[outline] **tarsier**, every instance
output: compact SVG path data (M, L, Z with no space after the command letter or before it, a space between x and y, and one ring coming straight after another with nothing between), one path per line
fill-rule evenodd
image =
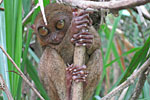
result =
M71 84L73 80L76 82L83 82L83 87L84 91L83 96L84 100L89 100L92 96L97 85L100 79L100 76L102 72L102 61L100 49L100 40L99 36L97 32L92 26L92 22L89 16L90 11L81 11L80 13L76 13L72 12L72 8L71 7L55 3L57 4L49 4L49 5L45 7L45 11L47 22L48 20L48 25L45 25L41 13L38 14L35 20L34 26L34 30L37 36L39 42L43 49L43 53L41 59L40 57L39 70L39 77L51 100L71 100ZM86 54L85 65L82 66L74 65L73 64L74 49L75 45L78 46L86 46ZM87 30L81 31L84 28L85 29Z

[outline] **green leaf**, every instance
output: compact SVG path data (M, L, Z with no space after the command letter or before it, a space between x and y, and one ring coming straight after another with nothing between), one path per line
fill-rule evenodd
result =
M39 59L35 53L30 49L32 48L29 48L28 52L29 52L32 57L33 57L37 64L38 63L39 63L40 60Z
M4 3L5 12L5 16L6 30L6 42L7 52L14 60L14 44L15 40L14 37L15 39L14 26L14 16L13 11L14 13L13 8L13 0L5 0ZM13 73L9 73L10 82L11 88L11 92L13 92ZM9 70L11 70L12 72L13 68L13 67L10 61L8 61L8 64L9 68L8 66Z
M124 100L130 100L130 98L132 94L134 89L135 89L136 85L137 84L133 84L129 86L126 93L124 97Z
M138 51L136 52L131 61L128 68L126 69L125 74L120 82L121 84L123 82L130 76L140 63L146 59L147 53L150 47L150 35L149 37L142 48Z
M113 60L109 63L105 66L107 67L110 66L115 62L121 58L121 57L126 56L140 49L141 48L134 48L124 53L120 56Z
M101 80L100 81L96 90L96 95L94 96L98 96L100 94L101 86L101 85L106 74L106 64L109 58L111 49L112 47L113 39L117 26L119 21L120 21L122 14L122 13L121 11L119 17L115 18L115 19L111 33L109 37L108 44L106 52L105 56L106 55L104 59L104 64L103 62L104 66ZM95 99L95 98L94 97L94 99Z
M146 98L150 98L150 93L149 95L150 91L150 86L147 81L146 81L144 85L143 90L144 93L143 94L144 96L142 97Z
M10 86L9 75L7 71L8 71L8 67L7 58L4 53L0 50L0 75L1 73L5 81L5 83L6 83L9 90L10 90ZM5 12L4 11L0 11L0 46L2 46L6 51L6 37L5 22ZM3 99L6 100L7 100L7 97L5 93L3 91ZM4 7L4 3L3 2L0 6L0 7ZM1 97L0 99L1 100Z
M106 52L105 56L106 54L104 61L104 65L105 69L107 67L105 66L109 58L112 45L113 41L113 38L117 27L118 23L119 22L122 15L122 11L119 16L119 17L116 18L114 23L113 26L111 33L109 37L108 44Z
M32 37L32 32L34 32L30 29L29 28L29 32L25 46L25 49L23 53L23 57L21 67L22 65L21 70L24 71L24 67L25 65L28 52L30 41ZM17 90L18 92L17 96L17 100L20 100L21 98L21 90L22 78L19 78L19 82ZM34 12L32 16L31 24L33 24L36 17L36 16L40 10L38 7ZM48 1L46 0L44 0L44 5L46 3L47 5ZM35 4L37 4L38 0L35 0Z
M8 53L20 68L21 57L22 49L22 0L5 0L4 2L5 8L6 30L6 39L7 51ZM13 97L15 97L17 93L16 87L18 83L18 80L19 76L13 73L9 73L11 86L11 90ZM16 71L16 69L15 69L10 61L8 61L9 71Z
M15 8L14 6L15 12L16 18L15 16L16 22L16 26L15 35L16 33L15 38L15 49L14 53L15 59L14 60L18 66L19 68L21 64L20 61L21 63L22 48L22 0L18 0L18 3L16 0L15 4ZM14 83L13 85L15 92L15 97L17 92L17 87L16 87L18 83L19 77L17 74L14 74L14 81L13 79ZM13 71L18 71L16 69Z
M106 38L109 39L111 31L110 33L110 31L108 27L106 26L108 25L103 24L101 27L106 35ZM116 45L112 42L111 46L112 44L112 50L115 57L118 58L119 56L117 49L115 48L118 48L114 46ZM123 67L121 63L121 60L119 58L117 61L119 66L121 70L122 73L123 71ZM106 65L106 67L107 67L107 66Z
M120 77L116 83L114 84L110 90L110 91L114 88L119 84L120 84L128 78L126 77L129 77L135 69L141 62L141 64L148 58L146 57L149 47L150 49L150 35L149 37L145 43L144 46L141 47L134 55L129 65L129 66L125 71ZM135 68L130 68L133 67Z
M31 0L23 0L22 3L24 12L24 16L22 17L24 17L30 12L31 4Z
M23 57L22 61L23 60L21 65L21 67L22 65L21 70L24 71L24 67L26 62L27 55L30 42L32 35L32 31L30 28L28 36L26 43L25 49L23 53ZM21 89L22 83L22 79L20 76L17 90L18 91L17 96L17 100L21 100Z

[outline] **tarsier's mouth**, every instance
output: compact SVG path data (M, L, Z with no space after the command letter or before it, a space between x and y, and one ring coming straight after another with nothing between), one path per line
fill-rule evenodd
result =
M61 43L59 42L55 42L57 41L53 42L50 44L54 44L57 45Z
M62 39L57 39L59 40L54 40L50 43L53 44L57 45L61 43Z

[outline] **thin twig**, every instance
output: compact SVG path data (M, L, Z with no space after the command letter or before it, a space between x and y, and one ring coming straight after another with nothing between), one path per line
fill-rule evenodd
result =
M144 35L142 31L142 27L141 26L138 22L136 16L135 17L130 9L128 9L129 12L132 18L134 23L137 25L138 29L141 34L141 36L144 41L145 44L146 39L145 41Z
M145 5L139 7L142 9L142 13L145 19L150 20L150 15L146 8L143 6ZM137 9L135 8L132 9L137 13L138 13Z
M44 99L40 94L34 87L32 84L31 82L30 84L30 82L26 77L24 74L19 68L13 60L8 54L2 47L1 45L0 47L3 52L12 63L18 71L20 74L20 75L24 80L31 88L37 95L41 100L45 100Z
M39 3L36 3L38 4L34 7L32 9L23 20L22 23L23 25L26 21L32 14L35 10L35 9L39 7Z
M114 89L100 100L110 100L110 98L111 98L117 94L119 92L120 92L127 87L132 84L133 84L136 78L149 67L150 67L150 58L146 61L145 62L136 72L135 72L124 82Z
M1 74L0 75L0 89L4 91L6 93L8 100L13 100L13 98L6 84L5 83L5 82Z
M0 8L1 11L4 11L4 8Z
M20 75L21 74L15 71L6 71L8 72L12 72L18 74L16 75Z
M40 7L43 18L45 25L47 25L47 21L44 9L43 0L38 0L39 2Z

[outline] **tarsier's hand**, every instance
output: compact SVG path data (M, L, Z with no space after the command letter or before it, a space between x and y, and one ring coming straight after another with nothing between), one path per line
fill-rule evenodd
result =
M66 67L67 75L67 79L70 84L73 80L76 82L86 82L86 78L88 74L88 72L86 70L87 66L86 68L86 65L80 66L75 66L72 64L70 65L68 65L67 69Z
M93 25L92 24L92 21L89 16L89 13L92 13L88 11L81 11L80 13L74 12L73 13L73 17L71 25L72 25L72 29L73 35L71 41L71 42L77 46L86 46L87 48L91 47L91 46L93 42L93 37L94 39L93 33L92 35L89 31L89 26Z

